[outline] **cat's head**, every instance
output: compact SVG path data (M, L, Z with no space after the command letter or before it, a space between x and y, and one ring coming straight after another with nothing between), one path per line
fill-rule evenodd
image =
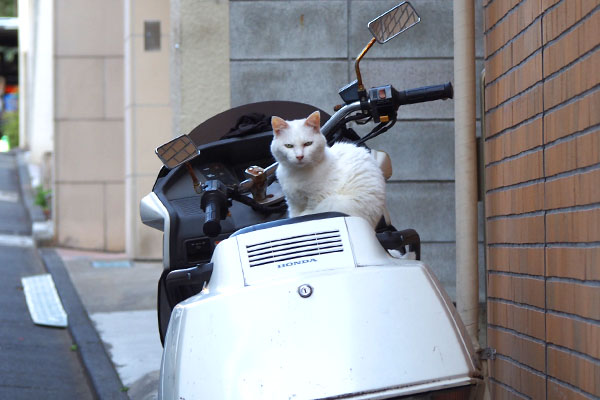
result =
M271 151L276 160L287 165L300 168L320 162L323 158L326 141L325 137L320 133L320 115L319 111L315 111L305 119L286 121L279 117L273 116L271 120L274 136L271 146Z

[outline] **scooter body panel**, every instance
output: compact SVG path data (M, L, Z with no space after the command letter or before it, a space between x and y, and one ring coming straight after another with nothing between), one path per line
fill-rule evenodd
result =
M210 284L199 294L181 303L174 309L167 334L161 370L160 394L162 399L312 399L339 396L346 398L386 398L420 391L476 382L477 368L473 361L472 350L451 304L427 266L421 262L390 257L381 247L370 246L375 239L372 230L366 229L361 219L350 217L307 222L247 233L227 239L217 246L213 259L214 271ZM288 265L276 257L273 263L251 266L246 250L258 239L275 245L285 229L288 237L321 233L325 225L331 231L338 231L343 248L340 252L296 258L299 263ZM373 251L373 265L365 265L365 248ZM361 250L361 264L356 262L356 248ZM264 272L256 272L254 268L264 268Z

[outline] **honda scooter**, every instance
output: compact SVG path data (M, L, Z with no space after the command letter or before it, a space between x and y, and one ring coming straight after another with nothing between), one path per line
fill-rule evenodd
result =
M285 199L274 173L277 167L270 152L270 116L275 115L289 120L304 118L318 108L297 102L268 101L232 108L207 120L191 131L157 148L157 154L164 164L151 191L141 202L141 221L163 232L163 273L158 284L158 309L159 333L164 346L160 375L159 399L473 399L481 397L482 378L476 353L451 300L428 266L420 260L420 238L413 229L396 230L385 215L375 230L366 220L334 211L288 219ZM355 61L357 79L339 91L344 103L332 116L320 109L322 130L330 145L341 140L363 145L395 124L399 106L452 98L451 83L400 91L389 85L365 89L358 63L376 41L383 44L420 21L418 14L406 1L370 22L368 28L374 36ZM391 175L391 163L386 153L370 150L387 178ZM353 128L359 124L374 127L361 137Z

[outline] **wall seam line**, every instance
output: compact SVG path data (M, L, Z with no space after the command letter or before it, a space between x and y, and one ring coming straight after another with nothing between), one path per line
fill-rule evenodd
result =
M545 379L545 396L548 400L548 337L547 326L548 304L547 279L547 223L546 200L546 186L547 182L546 173L546 159L545 152L546 148L545 131L545 119L546 113L545 106L545 86L546 80L544 70L544 58L546 45L544 42L544 18L547 14L547 10L541 13L540 33L542 42L541 51L542 49L541 62L542 66L541 70L542 82L542 115L541 119L542 149L542 162L543 186L542 190L543 194L544 230L544 250L543 254L544 262L544 365L545 369L544 373Z

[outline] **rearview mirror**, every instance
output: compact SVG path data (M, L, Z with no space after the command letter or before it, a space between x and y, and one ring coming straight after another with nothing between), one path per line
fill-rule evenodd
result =
M368 27L372 34L378 42L383 44L416 24L420 21L420 18L415 10L409 2L403 2L370 22L369 21Z
M166 167L172 169L186 162L191 160L201 153L193 142L187 135L182 135L156 148L155 153Z

